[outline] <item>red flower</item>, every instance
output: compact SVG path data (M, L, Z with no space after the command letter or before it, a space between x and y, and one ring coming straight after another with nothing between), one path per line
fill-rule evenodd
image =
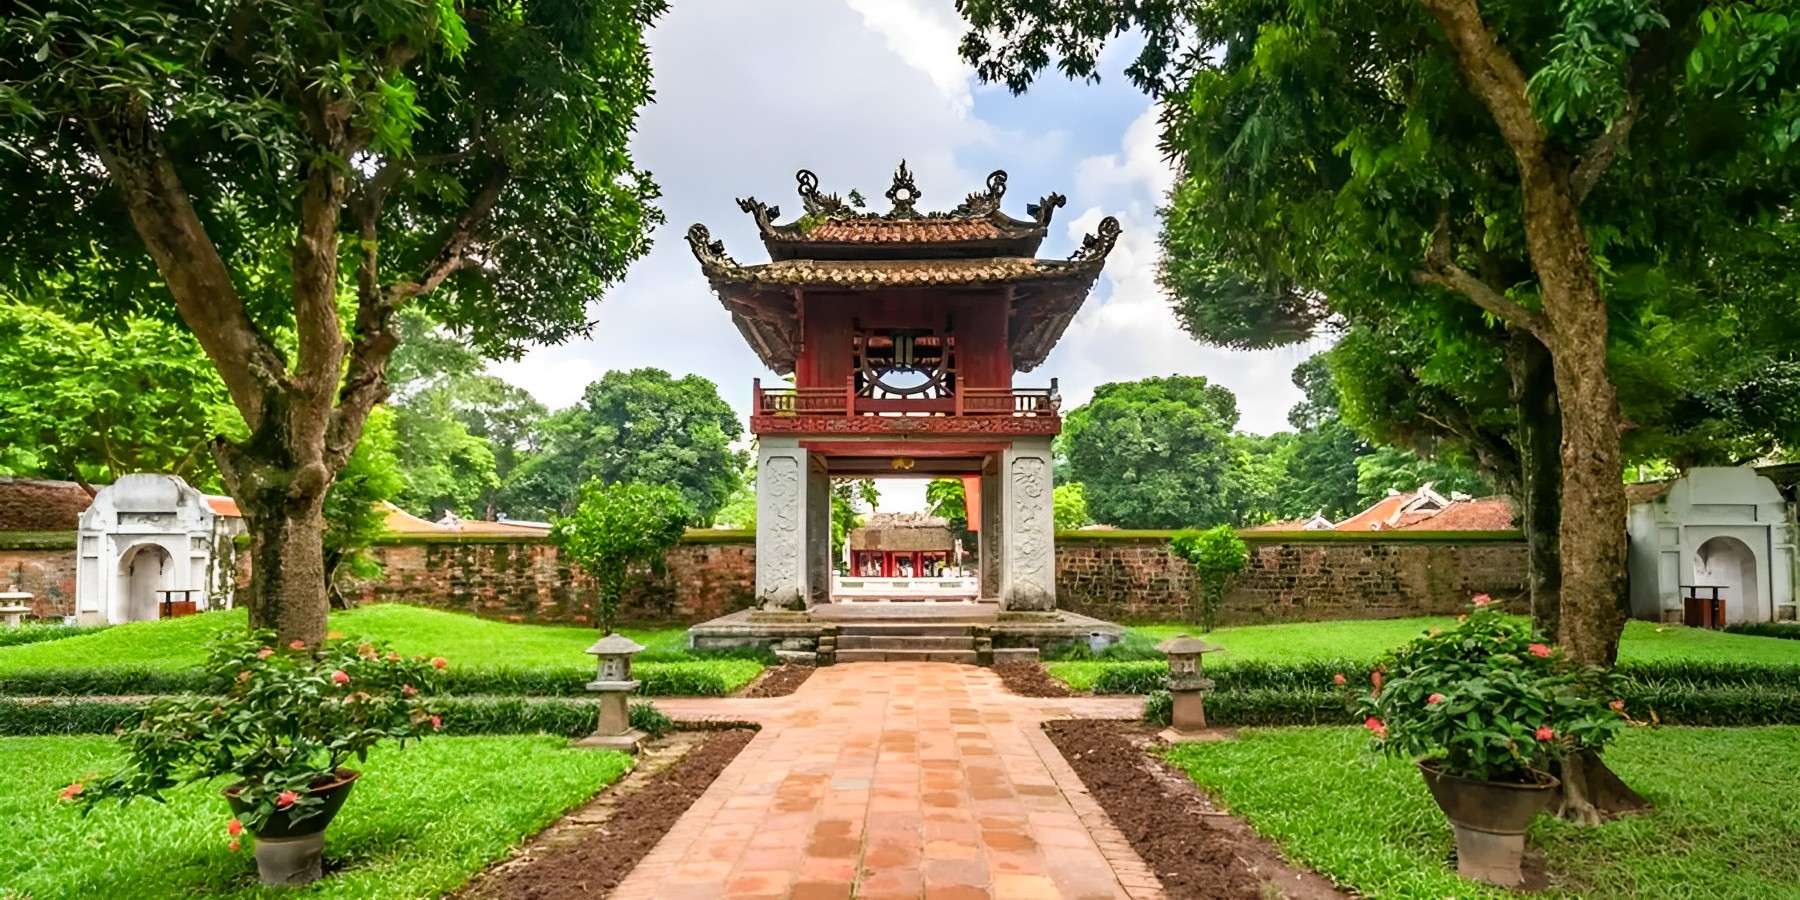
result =
M1370 680L1374 693L1379 694L1384 682L1384 675L1380 669L1374 669L1370 675Z
M358 646L357 651L359 656L367 658L374 658L377 654L375 647L371 644L365 643Z
M1553 740L1555 736L1555 732L1548 725L1538 727L1535 733L1536 739L1541 742L1547 742Z
M290 649L296 651L305 650L307 645L304 641L296 639L290 642L289 645Z
M240 848L240 842L234 839L229 842L228 849L232 852L237 852Z
M429 718L434 731L438 731L441 730L441 717L437 715L434 715Z
M273 655L275 651L272 648L264 647L258 650L257 657L259 659L266 659Z
M279 809L286 809L293 805L297 800L299 796L297 793L291 790L285 790L278 795L275 806Z
M439 657L435 657L431 660L431 664L434 668L442 670L447 666L447 660L441 656Z
M243 827L240 821L234 818L228 822L227 827L228 834L235 837L242 833Z
M1426 705L1435 705L1442 702L1445 698L1441 693L1433 693L1427 698Z
M1534 643L1528 646L1528 651L1534 656L1541 658L1546 658L1551 655L1551 648L1545 644L1539 643Z
M340 669L334 671L331 676L332 681L338 685L345 685L351 680L350 676L344 671Z
M401 691L403 696L410 697L415 695L418 691L409 683L407 684L403 684Z
M1342 672L1334 674L1333 681L1335 685L1342 686L1347 683L1346 677Z
M1619 713L1624 713L1626 705L1622 699L1614 699L1609 704L1610 708Z
M1386 726L1378 717L1370 716L1365 720L1364 727L1378 737L1385 737L1386 731Z
M1472 599L1473 605L1477 607L1484 607L1488 605L1492 602L1492 598L1487 593L1478 593Z
M248 670L241 670L236 677L236 680L240 683L244 683L252 678L252 673Z
M73 800L84 791L84 785L79 782L75 782L68 785L59 792L60 799L66 801Z

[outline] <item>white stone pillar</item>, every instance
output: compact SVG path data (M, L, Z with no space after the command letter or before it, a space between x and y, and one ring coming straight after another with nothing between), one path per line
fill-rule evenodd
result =
M757 479L756 574L755 582L757 600L764 609L804 609L808 595L808 514L807 495L810 482L808 453L794 438L765 437L760 440Z
M810 460L806 488L806 558L808 562L808 606L829 603L832 565L831 546L831 481L820 460Z
M980 509L965 510L967 515L978 516L980 595L984 598L1000 598L1003 552L1001 505L1003 501L998 473L999 460L995 460L991 472L985 469L980 476Z
M1055 572L1051 450L1049 438L1018 438L1002 453L1000 474L1002 557L1000 595L1002 608L1009 610L1049 610L1055 608Z

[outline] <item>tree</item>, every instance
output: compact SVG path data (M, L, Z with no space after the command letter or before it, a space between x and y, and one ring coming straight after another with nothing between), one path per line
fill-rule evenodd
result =
M693 514L679 491L670 485L625 482L608 484L597 480L584 484L574 513L554 520L550 537L560 550L595 578L599 588L596 617L604 636L612 632L630 568L658 564L669 549L679 542Z
M247 427L247 437L214 439L213 455L251 534L250 625L277 629L281 640L322 641L326 610L321 511L332 480L348 462L371 409L385 396L396 310L415 300L491 354L513 352L523 340L556 342L587 328L586 307L644 251L656 188L633 164L626 145L651 81L643 30L662 9L660 0L578 0L572 3L398 0L354 4L201 2L186 4L45 0L0 19L0 206L9 226L0 278L28 286L81 272L96 253L120 286L150 285L151 262L162 289L98 292L83 310L97 319L134 307L182 322L210 358Z
M1087 504L1084 485L1077 483L1057 484L1053 490L1053 522L1056 531L1073 531L1093 523Z
M419 515L434 519L448 511L463 516L483 516L500 483L494 447L488 439L471 433L452 407L452 396L446 391L429 391L395 406L395 429L398 435L397 462L405 482L396 499L397 504Z
M1231 433L1239 415L1231 392L1198 376L1172 376L1100 385L1090 401L1066 415L1062 439L1068 462L1069 479L1084 484L1086 500L1094 520L1127 528L1174 528L1189 523L1215 524L1234 520L1243 494Z
M554 413L542 423L538 440L542 450L522 463L504 492L506 504L523 512L544 513L562 509L573 500L579 485L596 478L608 483L631 481L672 485L679 489L702 525L709 524L738 484L748 456L730 445L742 436L742 424L711 381L694 374L675 379L662 369L646 368L627 371L611 371L587 387L581 404Z
M345 577L366 578L379 574L379 565L363 551L386 531L385 503L397 495L405 485L396 459L396 435L393 412L382 406L372 410L354 451L328 491L324 504L326 527L323 534L326 586L333 607L344 608L349 605L340 580Z
M1483 12L1473 0L1312 4L1117 4L1094 0L1052 5L1018 0L961 0L973 27L962 47L982 75L1022 91L1054 55L1071 76L1091 77L1107 39L1133 28L1148 39L1126 74L1167 103L1163 135L1182 176L1165 215L1166 284L1181 297L1221 299L1213 324L1264 340L1290 340L1327 320L1372 310L1452 304L1505 326L1501 347L1518 337L1542 347L1560 418L1561 644L1579 663L1611 663L1622 623L1624 556L1619 390L1607 363L1611 323L1635 321L1629 295L1613 282L1707 282L1703 271L1740 242L1768 249L1771 224L1790 218L1794 140L1791 109L1800 27L1781 14L1728 3L1686 4L1672 24L1658 7L1635 0L1492 3Z
M180 476L198 486L216 490L218 477L207 448L213 434L243 429L221 383L197 345L179 329L143 316L126 316L110 333L97 325L73 321L52 308L29 305L0 297L0 410L0 474L71 479L85 485L111 482L121 475L136 472L160 472Z
M1187 530L1179 532L1170 539L1171 552L1190 563L1201 602L1199 617L1203 631L1211 631L1215 623L1217 612L1233 579L1246 568L1249 556L1247 545L1231 526L1222 524L1203 530Z

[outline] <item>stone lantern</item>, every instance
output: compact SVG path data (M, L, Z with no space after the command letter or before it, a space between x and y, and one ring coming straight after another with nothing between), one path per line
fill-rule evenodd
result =
M23 618L33 610L29 604L34 594L18 590L16 584L10 591L0 592L0 618L8 629L16 629L21 627Z
M597 677L585 687L599 695L598 725L594 733L578 742L578 746L634 751L645 735L631 727L628 702L631 694L640 684L631 677L631 657L645 648L623 635L613 633L600 639L585 651L597 657Z
M1216 732L1208 732L1204 709L1204 695L1214 687L1214 682L1203 675L1202 655L1224 649L1192 636L1184 635L1166 640L1157 647L1168 656L1169 688L1172 700L1171 735L1173 739L1214 739L1223 736Z

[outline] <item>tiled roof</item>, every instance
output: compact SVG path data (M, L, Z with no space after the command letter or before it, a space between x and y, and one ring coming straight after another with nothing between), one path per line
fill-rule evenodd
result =
M731 264L706 266L706 274L715 284L814 285L860 287L964 285L1098 276L1104 257L1074 261L1003 257L980 259L883 260L819 260L799 259L744 266Z
M542 535L548 532L548 527L518 523L471 520L458 520L453 524L433 522L411 514L391 503L383 502L384 528L389 534L400 535L425 534L448 534L495 536L526 535Z
M988 218L922 218L892 219L871 218L867 219L835 219L822 222L808 230L769 231L770 238L785 241L860 243L931 243L961 241L995 240L1007 235Z
M1501 531L1515 528L1514 511L1511 501L1504 495L1470 500L1457 500L1440 510L1404 514L1394 528L1398 530L1423 531Z
M228 517L241 518L242 514L236 500L230 496L214 495L207 495L206 500L209 507L215 514Z
M91 502L91 496L76 482L5 478L0 478L0 531L54 531L75 530L80 515Z
M1414 495L1410 494L1390 494L1366 509L1334 526L1334 530L1343 531L1367 531L1390 527L1388 523Z

